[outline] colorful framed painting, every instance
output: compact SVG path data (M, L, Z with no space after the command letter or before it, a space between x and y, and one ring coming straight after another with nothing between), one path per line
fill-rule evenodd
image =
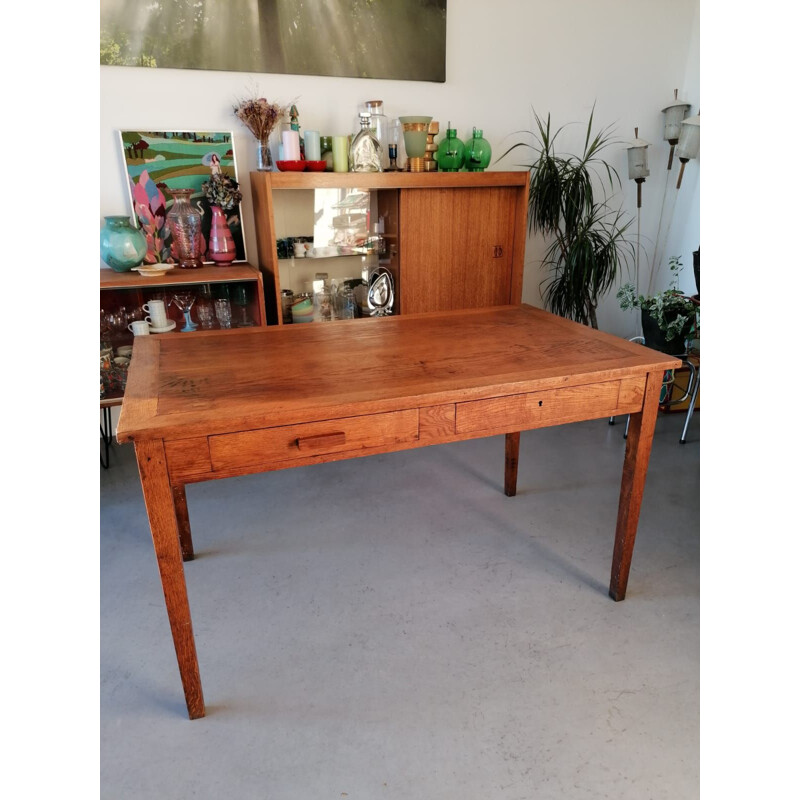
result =
M217 170L238 182L232 132L144 131L118 131L126 173L133 216L146 234L148 248L145 263L165 263L177 261L165 217L173 203L170 190L192 188L192 203L203 212L202 219L204 242L208 242L211 223L211 208L201 186ZM225 213L236 247L236 262L247 261L240 204Z

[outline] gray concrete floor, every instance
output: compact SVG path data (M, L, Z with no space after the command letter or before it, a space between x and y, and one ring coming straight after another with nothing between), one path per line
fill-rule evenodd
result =
M523 433L517 497L507 499L502 492L504 440L500 437L188 486L187 493L197 559L185 566L207 711L205 719L188 721L131 445L114 447L109 471L101 470L101 780L103 798L268 800L415 798L430 800L592 798L685 800L699 796L699 415L692 420L688 444L679 444L682 415L662 415L658 422L626 601L614 604L607 595L624 441L622 420L610 427L605 420Z

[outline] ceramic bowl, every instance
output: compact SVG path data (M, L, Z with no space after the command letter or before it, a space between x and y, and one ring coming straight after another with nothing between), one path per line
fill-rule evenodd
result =
M156 265L137 267L133 269L145 277L159 277L164 275L169 270L173 269L175 265L163 264Z
M275 162L280 171L305 171L307 162L302 160L283 161L279 160Z
M307 167L305 168L309 171L325 171L327 162L323 159L321 160L312 160L306 161Z

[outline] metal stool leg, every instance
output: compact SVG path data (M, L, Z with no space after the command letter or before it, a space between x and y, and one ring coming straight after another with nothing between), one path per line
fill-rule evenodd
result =
M686 437L689 424L695 409L696 401L699 391L700 377L698 372L695 376L694 385L692 389L691 397L684 425L680 443L686 443Z
M102 422L100 427L101 437L103 444L103 450L101 450L100 463L103 468L108 469L109 465L109 454L112 441L111 406L102 407Z

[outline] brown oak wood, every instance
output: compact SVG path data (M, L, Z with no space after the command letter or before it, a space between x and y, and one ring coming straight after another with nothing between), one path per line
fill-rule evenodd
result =
M644 400L641 411L631 414L623 469L609 593L616 602L625 598L649 459L658 410L658 401L663 379L663 371L648 373Z
M665 370L680 365L677 359L528 306L514 306L328 323L241 330L230 336L137 337L117 435L119 442L140 438L181 438L258 429L450 403L460 403L637 377L656 366Z
M518 468L520 440L521 433L519 431L506 434L505 441L505 465L504 488L506 496L512 497L516 495Z
M182 555L184 562L194 560L194 552L185 489L185 485L177 485L173 487L173 499Z
M135 442L135 449L148 517L169 620L190 720L204 716L205 709L183 567L179 529L174 504L174 497L169 481L163 444L160 440Z
M519 303L521 299L527 226L528 173L520 171L472 173L292 173L252 172L251 177L259 261L264 277L269 322L282 322L275 218L276 190L330 188L376 190L379 214L386 221L385 238L389 248L383 263L392 273L396 286L395 313L401 314Z
M677 359L528 306L516 305L334 323L242 330L231 336L137 337L117 433L118 441L134 441L150 523L190 717L202 716L203 704L181 557L192 544L183 487L186 483L350 458L506 433L505 492L515 494L520 430L620 413L633 414L623 473L610 591L615 600L624 598L663 372L681 365Z
M420 189L404 191L400 199L400 237L403 244L401 270L400 296L404 313L411 313L501 305L517 301L512 295L512 260L514 253L515 216L517 189L504 187L454 188Z
M397 172L371 173L287 172L250 172L251 186L260 190L268 185L275 189L344 188L389 189L424 188L428 189L460 187L486 187L514 185L524 187L528 185L528 173L523 171L450 172L423 173Z

